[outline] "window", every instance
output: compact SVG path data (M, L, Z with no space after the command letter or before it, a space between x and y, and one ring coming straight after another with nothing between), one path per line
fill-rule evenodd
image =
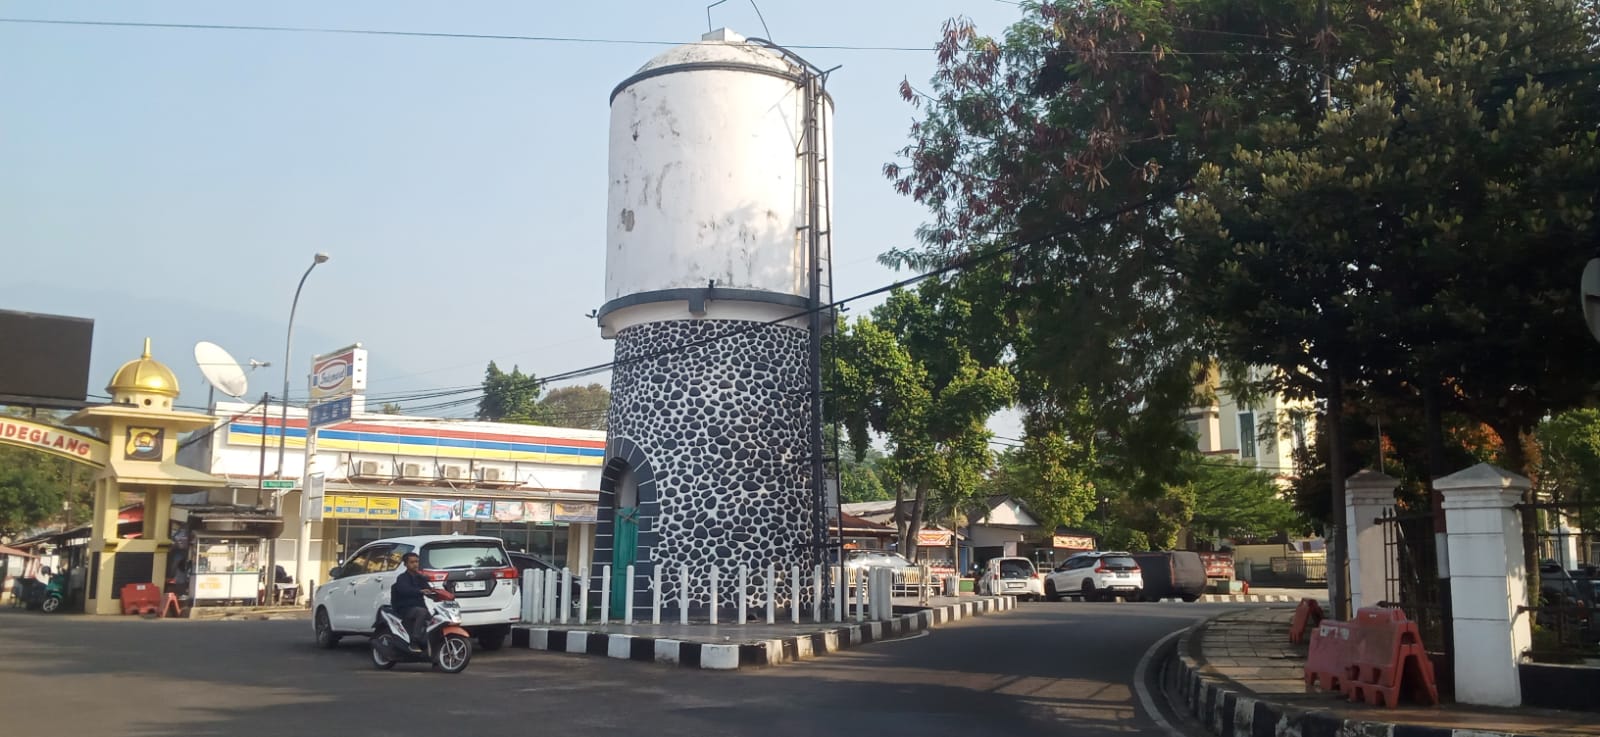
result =
M510 565L499 542L490 542L466 540L459 542L435 543L425 546L421 555L421 567L431 570L502 567Z
M1238 416L1239 428L1239 454L1242 459L1253 459L1257 457L1257 433L1253 411L1240 412Z
M1305 414L1297 412L1294 416L1292 422L1293 440L1296 448L1302 451L1308 449L1307 418Z
M363 574L381 572L381 557L388 551L391 546L385 545L375 545L362 550L344 564L342 571L344 577Z
M1201 416L1193 415L1186 417L1184 421L1186 432L1198 442L1202 440L1202 427Z

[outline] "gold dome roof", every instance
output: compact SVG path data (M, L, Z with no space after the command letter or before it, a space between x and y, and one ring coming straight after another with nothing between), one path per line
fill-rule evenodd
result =
M176 398L179 393L179 385L173 372L165 365L151 357L151 340L146 338L142 357L126 363L116 372L107 389L114 398L131 393L145 393Z

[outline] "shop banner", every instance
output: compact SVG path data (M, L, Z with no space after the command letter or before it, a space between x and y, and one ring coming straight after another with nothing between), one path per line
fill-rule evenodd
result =
M553 520L559 522L592 523L597 521L597 503L565 502L553 502Z
M494 502L494 521L504 523L511 523L522 522L526 520L526 509L523 502L500 502Z
M362 519L367 518L368 498L363 496L351 496L333 495L325 497L324 510L324 517L334 519Z
M458 521L462 520L460 502L445 500L429 500L428 521Z
M524 502L526 521L530 522L547 524L553 522L552 504L548 502Z
M947 530L930 530L927 529L919 531L918 537L918 547L947 547L951 544L953 533Z
M424 499L402 498L400 502L400 519L422 521L428 518L430 500Z
M490 501L471 500L462 502L461 519L476 521L494 521L494 504Z
M1051 547L1057 549L1078 550L1091 551L1095 549L1095 541L1092 536L1072 535L1053 535Z
M391 520L398 520L400 516L400 499L392 497L367 497L367 515L368 519Z

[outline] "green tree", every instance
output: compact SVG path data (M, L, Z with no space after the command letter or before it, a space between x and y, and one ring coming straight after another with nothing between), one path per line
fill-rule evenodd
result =
M929 207L933 218L921 231L922 248L887 254L891 263L923 268L963 265L947 293L973 303L975 315L996 315L1006 354L1021 386L1019 405L1039 429L1041 473L1070 470L1082 479L1049 486L1077 495L1088 479L1149 502L1188 482L1183 456L1194 447L1179 420L1194 402L1198 368L1211 359L1201 314L1180 307L1178 297L1189 285L1176 260L1179 235L1173 199L1188 187L1201 162L1232 150L1238 134L1260 120L1312 116L1315 70L1292 60L1309 48L1315 12L1307 3L1186 2L1029 3L1001 40L980 35L970 23L952 20L939 44L940 63L927 93L904 83L901 94L923 112L899 161L884 168L899 190ZM1079 516L1081 499L1060 505Z
M896 521L902 550L912 550L927 514L953 513L979 492L993 459L988 444L991 434L985 425L990 415L1012 402L1016 389L1015 380L989 356L973 349L983 342L974 338L971 306L955 299L929 300L926 296L940 289L937 282L927 281L916 291L897 290L867 318L842 326L831 339L838 366L830 378L828 414L842 421L857 460L864 459L871 431L886 438L889 452L882 466L893 487L897 506Z
M66 521L67 515L71 515L76 522L88 521L91 502L88 491L74 486L74 462L22 448L0 447L0 537L9 538L46 524Z
M1585 408L1564 412L1545 421L1538 428L1537 437L1541 453L1538 474L1541 485L1551 490L1564 501L1582 504L1594 504L1600 501L1600 455L1600 410ZM1600 506L1581 506L1570 511L1583 530L1590 532L1600 531Z
M480 399L476 416L477 420L527 424L541 424L542 416L538 402L543 384L532 374L523 374L515 365L512 372L506 373L499 369L495 362L491 361L486 368L485 378L482 385L484 396Z
M611 394L603 384L592 383L584 386L574 386L551 389L539 402L540 416L544 422L561 427L590 429L604 431L608 429L607 415L611 401Z
M1201 458L1195 459L1200 468L1192 485L1193 508L1187 523L1198 534L1216 533L1224 537L1251 537L1262 538L1289 531L1299 531L1305 525L1289 500L1285 498L1275 480L1270 474L1227 460Z

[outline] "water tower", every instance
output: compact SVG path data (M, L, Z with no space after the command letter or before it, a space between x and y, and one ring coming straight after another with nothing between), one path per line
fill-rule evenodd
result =
M744 564L754 578L770 564L782 571L816 564L826 533L822 507L818 381L819 340L833 313L815 309L830 302L829 171L832 107L817 70L788 52L724 29L660 54L614 88L611 95L605 301L596 315L604 337L616 340L607 464L604 471L595 552L596 565L613 564L613 611L620 613L623 587L634 588L636 610L649 608L651 574L661 568L667 609L677 606L680 570L688 569L690 609L708 607L714 570L723 607L733 603L736 570ZM788 577L780 574L778 601L790 601ZM635 580L625 581L623 567L635 563Z

